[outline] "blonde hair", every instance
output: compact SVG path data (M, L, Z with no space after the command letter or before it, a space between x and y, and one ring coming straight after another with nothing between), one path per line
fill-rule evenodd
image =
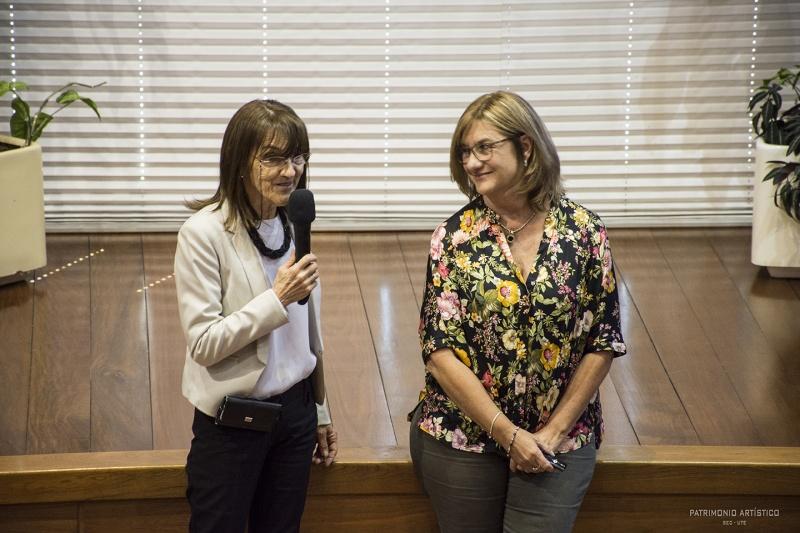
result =
M450 151L450 166L451 178L458 186L461 191L471 199L476 197L477 193L464 168L460 156L464 134L477 122L482 121L494 128L513 143L517 157L522 161L524 149L521 140L522 135L529 137L532 143L532 152L516 186L517 191L526 196L531 207L540 211L557 202L564 192L560 171L560 163L556 148L544 123L530 104L523 98L515 93L504 91L498 91L480 96L467 107L459 119L452 137Z

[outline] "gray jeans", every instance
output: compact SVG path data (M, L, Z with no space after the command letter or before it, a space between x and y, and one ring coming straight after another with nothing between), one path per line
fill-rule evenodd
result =
M507 459L493 453L480 454L453 449L449 444L440 442L418 429L419 409L412 421L410 433L410 451L416 473L432 503L442 533L464 532L496 533L569 532L572 528L582 501L593 475L596 459L596 449L592 443L577 450L557 456L567 467L566 471L538 474L523 474L510 472Z

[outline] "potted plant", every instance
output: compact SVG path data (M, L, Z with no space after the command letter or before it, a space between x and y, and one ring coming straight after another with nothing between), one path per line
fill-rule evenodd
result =
M71 82L53 92L43 101L36 112L32 113L29 105L20 92L28 88L25 83L0 81L0 97L12 93L11 106L13 113L10 119L10 136L0 135L0 249L4 250L0 258L0 284L16 281L23 278L23 273L46 265L42 154L40 145L36 142L55 115L75 102L80 101L88 105L101 118L96 105L91 99L81 96L75 87L95 88L103 83L94 86ZM55 102L58 106L53 112L46 111L47 104L57 95Z
M780 68L775 75L763 81L762 85L754 91L748 107L752 115L753 128L757 136L754 173L753 224L751 258L753 264L766 266L771 275L777 277L800 277L800 165L798 158L800 151L800 64L793 69ZM788 94L781 93L786 89Z

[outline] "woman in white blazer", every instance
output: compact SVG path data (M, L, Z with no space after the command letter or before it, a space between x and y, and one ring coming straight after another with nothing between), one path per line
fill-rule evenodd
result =
M175 275L181 324L187 344L182 384L183 395L195 406L192 444L187 458L188 498L191 510L190 532L239 532L270 532L299 531L312 460L330 466L337 453L336 436L325 400L317 258L311 253L295 262L291 231L284 210L293 189L307 187L309 144L305 125L291 108L274 100L254 100L239 109L228 124L222 141L219 188L211 198L188 203L196 212L181 226L175 258ZM218 409L225 396L246 397L281 404L280 419L265 431L215 424ZM308 305L297 303L308 295Z

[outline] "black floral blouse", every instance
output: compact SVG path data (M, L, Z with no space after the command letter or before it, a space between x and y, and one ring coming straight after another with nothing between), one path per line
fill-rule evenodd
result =
M512 260L509 246L499 224L498 216L478 197L436 228L431 241L426 285L421 312L420 334L423 360L427 363L431 353L443 347L451 348L459 359L474 372L498 407L517 425L534 432L546 423L585 353L608 351L619 357L626 352L621 333L619 305L609 243L603 222L593 213L564 197L549 210L535 264L526 281ZM454 449L480 453L498 450L499 446L451 401L431 374L427 372L419 427L438 440L450 443ZM604 430L599 395L595 395L558 452L573 450L593 441L598 448Z

